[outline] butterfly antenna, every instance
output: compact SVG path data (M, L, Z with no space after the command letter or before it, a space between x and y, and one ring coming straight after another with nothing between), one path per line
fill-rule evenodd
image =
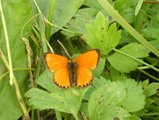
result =
M58 40L57 41L61 46L69 58L71 58L70 54L68 52L62 43Z

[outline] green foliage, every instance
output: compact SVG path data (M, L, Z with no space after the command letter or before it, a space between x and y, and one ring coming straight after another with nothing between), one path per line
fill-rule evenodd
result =
M143 107L144 109L145 101L145 95L143 93L142 86L141 84L137 84L133 79L126 79L128 80L124 81L124 84L126 88L126 98L124 99L122 104L124 109L128 111L129 112L133 112L141 110Z
M124 116L128 116L129 114L120 107L118 107L118 104L125 98L126 92L124 87L121 83L113 82L112 83L108 83L106 84L102 87L98 89L97 89L92 93L88 103L88 107L89 117L91 120L101 120L110 119L110 120L116 117L123 118Z
M119 42L120 38L120 34L121 34L120 30L118 31L116 27L116 23L111 23L113 24L109 26L109 22L108 18L104 18L106 17L100 12L99 12L96 17L92 24L88 24L86 25L87 35L86 37L87 41L86 41L88 45L92 48L96 48L100 49L101 54L103 55L107 55Z
M143 83L144 93L146 96L147 97L149 97L157 93L157 91L159 88L159 83L155 82L149 84L149 82L149 81L147 80L143 81L142 85Z
M51 119L64 120L123 120L158 120L159 116L159 96L158 92L159 86L159 37L159 7L157 1L150 2L142 0L69 0L33 0L31 3L31 0L1 0L0 7L4 8L0 15L1 18L0 23L0 82L0 120L14 120L18 119L35 120L41 119L46 120ZM47 70L43 57L48 48L52 52L51 48L57 54L65 56L75 56L83 53L91 49L100 49L100 59L96 69L91 71L93 76L91 84L84 88L80 88L73 86L67 89L63 89L57 86L54 82L54 74ZM13 71L15 77L12 87L9 83L11 74L10 70L8 53L10 53L12 61ZM7 42L6 35L9 39L9 47ZM7 31L4 30L6 22ZM3 21L3 13L5 18Z
M66 28L68 28L70 30L80 34L85 34L86 32L86 25L84 24L92 22L94 19L94 18L98 11L96 9L90 8L82 8L84 9L79 9L71 20L66 24Z
M136 60L137 58L141 58L140 59L148 56L149 51L143 46L139 44L135 43L130 43L132 44L129 44L120 49L118 49L122 52L126 53L126 55L124 54L122 54L118 52L116 52L112 55L108 57L108 60L112 66L116 69L121 72L125 72L127 73L131 71L136 69L137 67L138 66L142 64L142 63Z

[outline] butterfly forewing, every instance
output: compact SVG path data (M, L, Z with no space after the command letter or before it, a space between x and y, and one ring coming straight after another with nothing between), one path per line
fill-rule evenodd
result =
M100 57L99 50L95 49L93 50L92 50L83 54L81 54L81 55L77 57L76 62L77 66L81 66L80 67L82 66L85 67L89 69L95 69L99 60L99 55Z
M66 57L59 55L51 53L45 53L45 56L44 57L48 67L51 72L55 72L62 68L66 68L68 65L68 59Z

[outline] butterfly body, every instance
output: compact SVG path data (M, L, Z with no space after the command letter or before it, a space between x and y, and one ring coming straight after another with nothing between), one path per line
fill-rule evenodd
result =
M44 58L47 64L50 71L54 73L54 82L60 87L64 88L68 88L72 86L83 87L89 85L92 80L92 75L91 70L95 69L98 63L100 54L98 50L97 49L93 49L95 50L92 50L80 55L75 59L69 59L63 56L51 53L45 53L45 54Z
M69 60L68 66L69 76L70 81L71 85L72 87L72 85L76 85L77 77L77 72L76 74L77 70L77 65L75 61L73 60Z

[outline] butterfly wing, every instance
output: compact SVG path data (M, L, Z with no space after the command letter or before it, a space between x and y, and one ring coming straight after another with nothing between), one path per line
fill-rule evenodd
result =
M83 87L89 85L92 80L92 74L90 70L88 68L84 67L78 67L77 70L77 77L76 86L79 87Z
M81 66L85 67L89 69L95 69L98 63L100 55L100 53L98 49L93 49L95 50L92 50L78 56L76 60L76 62L77 66L81 67Z
M76 83L77 87L83 87L88 85L92 80L92 74L90 70L91 70L95 69L98 63L100 55L99 50L95 49L93 50L92 50L83 54L81 54L81 55L77 57L76 61L77 67L77 79Z
M54 80L56 84L60 87L65 88L69 88L71 86L70 83L69 72L67 68L63 68L61 69L56 72L55 71L54 78L56 80Z
M70 86L69 74L68 65L68 60L67 58L56 54L50 53L45 53L44 58L48 67L50 71L54 73L54 80L57 85L63 88L71 87Z

